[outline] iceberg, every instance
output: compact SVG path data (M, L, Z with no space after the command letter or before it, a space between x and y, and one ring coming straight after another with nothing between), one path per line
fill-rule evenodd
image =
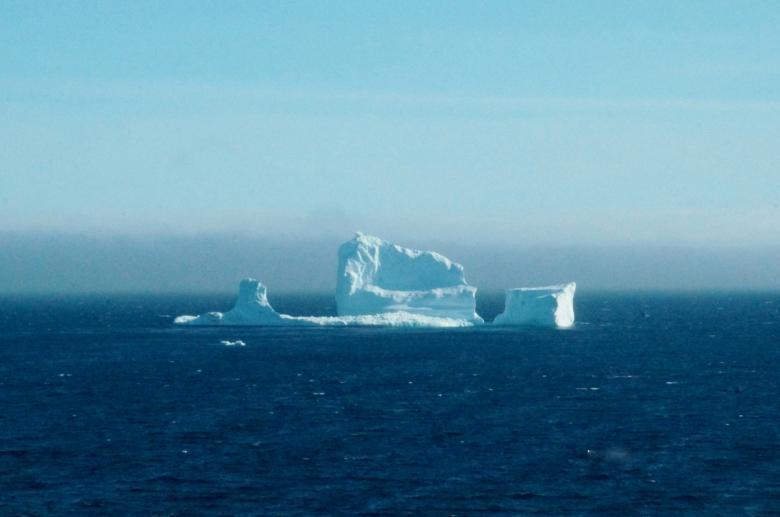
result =
M339 262L336 295L337 313L341 316L350 316L402 312L424 316L441 317L468 321L477 324L484 322L476 312L476 288L466 283L463 266L435 252L410 249L387 242L375 237L357 233L353 239L341 245L338 251Z
M179 316L173 321L177 324L202 325L285 325L288 318L276 312L267 300L267 288L260 282L252 278L241 280L238 298L233 308L229 311L224 313L218 312L210 312L197 316Z
M476 312L476 288L466 282L463 266L438 253L407 248L358 232L355 237L339 247L336 298L337 316L295 316L278 313L268 301L266 287L259 281L251 278L242 280L234 307L226 312L209 312L196 316L185 315L175 318L174 323L180 325L213 326L223 325L282 326L349 326L438 327L447 328L481 325L485 322ZM505 310L492 322L497 325L570 327L574 322L573 299L576 285L572 283L557 286L511 289L506 292Z
M574 312L573 301L576 288L576 282L551 286L508 289L506 293L504 312L498 315L493 321L493 325L536 326L567 328L572 326L574 322Z

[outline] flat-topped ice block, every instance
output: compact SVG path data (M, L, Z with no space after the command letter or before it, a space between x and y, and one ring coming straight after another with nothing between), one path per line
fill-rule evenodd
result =
M573 303L576 286L575 282L551 286L518 288L506 290L505 306L504 311L495 318L493 324L498 325L556 327L563 328L571 327L575 320Z

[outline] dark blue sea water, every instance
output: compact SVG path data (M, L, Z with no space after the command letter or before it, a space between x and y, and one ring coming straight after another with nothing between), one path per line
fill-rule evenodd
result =
M261 328L174 328L173 315L229 307L233 297L181 296L105 296L0 299L0 515L98 515L427 514L431 515L528 514L668 515L672 514L767 515L780 512L780 294L596 294L580 293L576 301L578 326L568 331L503 329L413 330L362 328L283 329ZM300 314L332 314L334 305L326 296L272 298L279 310ZM481 297L480 312L490 318L501 310L501 297ZM244 339L246 347L223 347L222 339Z

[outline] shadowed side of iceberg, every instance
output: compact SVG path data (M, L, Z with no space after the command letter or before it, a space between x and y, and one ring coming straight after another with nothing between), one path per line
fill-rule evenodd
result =
M504 312L498 315L493 322L494 325L513 326L534 326L567 328L572 326L574 322L574 312L573 301L577 283L572 283L551 286L508 289L506 293Z

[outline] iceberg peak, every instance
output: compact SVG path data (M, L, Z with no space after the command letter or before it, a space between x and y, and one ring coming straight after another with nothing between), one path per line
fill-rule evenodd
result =
M239 295L233 308L226 313L214 312L209 312L196 317L192 316L180 316L175 319L175 323L182 324L207 325L276 325L283 324L284 316L276 312L267 300L267 289L260 281L250 278L241 281L239 288Z
M436 252L413 249L393 244L376 237L357 232L353 239L341 245L338 251L339 260L336 297L337 308L339 316L374 314L399 311L428 316L458 318L481 324L482 320L475 312L475 289L466 282L463 267Z
M238 299L236 303L237 305L246 306L271 307L267 299L267 288L259 281L253 278L247 278L240 281Z

